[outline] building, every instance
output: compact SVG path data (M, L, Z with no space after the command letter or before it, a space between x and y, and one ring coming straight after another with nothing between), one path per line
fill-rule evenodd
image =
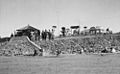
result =
M24 27L16 30L16 34L13 36L28 36L30 40L39 40L40 38L40 30L37 29L29 25L28 25Z

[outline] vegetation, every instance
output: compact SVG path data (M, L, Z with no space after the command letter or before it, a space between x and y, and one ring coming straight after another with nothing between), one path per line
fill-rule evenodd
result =
M106 49L110 52L111 52L111 48L115 48L118 52L120 49L120 38L119 40L120 36L118 35L104 35L100 36L92 36L76 37L70 38L68 37L60 39L60 38L53 41L40 41L34 42L37 44L42 48L46 50L47 51L53 52L54 51L59 49L60 50L64 53L80 53L81 50L83 50L87 53L98 53L105 49Z
M47 40L34 41L35 43L36 44L42 48L40 49L44 49L47 52L51 54L55 54L56 50L58 50L62 52L60 53L67 54L72 54L76 53L77 54L81 54L82 51L84 51L84 53L100 53L104 50L108 50L106 51L111 52L112 47L113 48L117 51L120 51L120 35L118 34L114 35L112 34L110 35L103 35L99 36L101 35L95 36L86 36L80 37L82 36L74 37L58 38L54 40L49 40L45 41ZM34 47L31 46L29 42L24 39L22 39L22 42L15 40L18 42L8 42L8 44L6 43L1 44L1 49L4 49L5 49L4 53L10 51L11 52L18 53L22 55L23 50L27 51L31 51L33 55L35 51L34 52ZM3 46L6 44L7 44L7 46ZM2 54L3 50L1 52ZM29 48L28 50L26 49ZM7 49L8 51L6 51Z

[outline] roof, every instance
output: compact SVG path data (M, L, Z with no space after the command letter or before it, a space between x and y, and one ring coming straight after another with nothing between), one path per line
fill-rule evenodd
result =
M36 31L34 30L39 30L29 25L26 26L22 28L16 30L18 31L29 30Z
M52 26L53 28L57 28L57 26Z
M97 30L101 30L101 29L97 27L98 28L94 27L91 27L90 30L93 31Z
M72 26L69 28L74 29L78 29L80 27L78 26Z

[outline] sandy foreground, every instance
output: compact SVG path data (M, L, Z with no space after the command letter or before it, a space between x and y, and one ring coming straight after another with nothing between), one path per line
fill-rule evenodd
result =
M41 57L35 56L37 57L26 56L22 57L24 56L10 57L0 56L0 74L120 74L120 54L112 54L100 56L101 55L87 55L84 54L80 55L61 55L58 57L53 56L47 57Z

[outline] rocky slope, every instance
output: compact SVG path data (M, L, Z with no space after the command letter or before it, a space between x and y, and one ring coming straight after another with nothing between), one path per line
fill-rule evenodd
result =
M111 48L115 48L118 52L120 49L120 35L104 35L102 36L92 36L84 37L80 38L80 37L69 38L65 38L59 39L52 41L38 41L34 43L38 44L42 49L44 49L49 52L52 53L54 53L55 50L59 50L63 52L64 53L81 53L82 49L83 50L87 53L95 52L96 53L103 51L105 49L107 49L110 53L111 49Z
M45 40L39 41L35 41L33 42L28 39L29 38L22 36L24 37L19 37L13 38L7 43L5 44L7 45L2 46L0 50L0 55L42 55L42 49L44 49L44 51L51 54L55 54L56 50L58 50L65 54L76 53L80 54L82 51L82 50L86 53L98 53L104 50L105 49L109 52L111 52L111 48L115 48L118 51L120 51L120 36L119 34L117 35L109 35L93 36L78 37L58 38L54 40L50 40L44 41Z
M27 37L25 36L21 36L23 37L14 37L5 45L3 45L5 46L1 48L0 53L1 55L5 55L9 56L14 55L41 55L41 51L40 53L41 49L38 47L34 45L36 44L31 43Z

